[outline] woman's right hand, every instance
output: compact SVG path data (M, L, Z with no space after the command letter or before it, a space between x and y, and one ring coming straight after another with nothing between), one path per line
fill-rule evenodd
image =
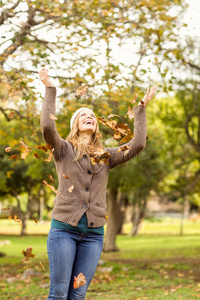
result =
M41 81L42 81L44 85L48 87L50 86L54 86L53 82L51 81L48 75L48 70L43 67L39 72L39 76Z

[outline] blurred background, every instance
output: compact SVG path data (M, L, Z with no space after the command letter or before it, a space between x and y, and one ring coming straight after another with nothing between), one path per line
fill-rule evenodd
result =
M51 215L55 194L52 190L57 189L58 183L51 152L45 148L40 128L40 116L45 87L39 80L38 72L43 66L49 70L49 74L57 88L56 125L61 138L66 138L70 130L69 121L74 111L81 106L91 107L97 116L125 124L134 130L134 119L130 120L127 115L128 107L136 106L148 88L156 84L158 93L146 108L148 137L145 149L135 158L111 171L107 192L108 218L104 243L103 262L108 264L119 249L127 257L141 250L149 259L155 252L157 240L162 250L166 244L175 251L176 246L185 255L200 262L199 250L200 218L200 53L200 4L195 1L141 0L137 1L123 0L53 0L21 0L0 1L0 158L0 234L0 248L4 270L2 276L3 299L41 299L47 296L48 276L43 278L43 288L37 289L37 275L34 282L28 277L24 279L33 289L28 297L26 287L20 283L24 296L16 294L21 289L16 287L26 267L22 263L22 250L28 247L31 243L37 254L34 259L44 260L31 264L31 269L38 268L43 272L41 265L48 269L48 265L45 245L51 219ZM174 299L179 299L176 288L165 290L159 289L159 295L144 295L143 290L133 290L131 294L116 286L116 299L160 299L164 296L173 294ZM114 131L100 123L103 145L107 147L117 147L122 140L113 138ZM98 282L94 282L95 289L91 290L87 299L99 299L112 298L113 290L105 296L97 295L97 285L105 281L104 292L109 279L117 281L116 276L103 278ZM199 293L195 282L200 282L200 269L193 282L196 289L191 295L191 288L186 287L184 296L180 293L180 299L194 299ZM86 95L75 97L76 90L83 83L88 85L88 91ZM8 278L13 278L12 286L15 290L8 292L10 285ZM182 249L191 246L189 255ZM109 265L112 269L114 276L119 270ZM133 98L137 92L138 99L134 105ZM147 246L139 250L140 241ZM151 256L144 250L150 246ZM178 269L177 274L184 274L179 279L187 276ZM43 184L43 180L47 181L49 186Z

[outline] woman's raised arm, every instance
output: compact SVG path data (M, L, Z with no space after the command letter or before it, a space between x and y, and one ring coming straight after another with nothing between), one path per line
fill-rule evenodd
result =
M44 68L42 68L39 73L39 76L42 82L44 83L45 87L45 96L42 105L42 109L40 122L42 131L43 137L46 143L50 145L54 148L53 154L56 160L58 160L61 158L61 154L62 140L57 131L54 116L55 118L56 92L56 88L51 80L49 79L48 72L49 71Z
M144 97L140 102L138 106L134 107L133 110L135 114L134 132L134 136L128 143L124 144L129 147L130 147L129 151L125 156L123 151L118 151L120 147L111 148L107 148L107 150L110 154L111 155L110 162L109 164L111 169L116 166L125 162L131 159L136 156L145 148L147 136L147 131L146 110L146 106L151 99L152 99L156 92L156 87L152 87L150 91L148 88L147 92Z

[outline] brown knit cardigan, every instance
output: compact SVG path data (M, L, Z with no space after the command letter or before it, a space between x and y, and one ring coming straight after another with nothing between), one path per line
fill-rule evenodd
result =
M45 96L42 107L41 120L41 127L44 139L46 143L51 145L54 149L54 160L59 180L58 193L55 198L53 211L52 212L52 218L69 224L76 227L78 223L84 213L86 213L89 227L93 228L103 226L106 221L106 190L109 172L109 170L116 166L129 160L134 157L145 147L146 143L147 130L146 125L146 107L141 105L134 107L133 110L135 114L134 133L134 138L126 144L131 148L128 154L124 155L124 151L118 152L119 147L113 148L106 148L104 149L110 153L109 165L105 164L97 165L91 165L90 159L88 155L84 155L81 159L74 161L75 155L72 144L59 136L56 128L55 121L50 118L50 113L55 115L56 89L55 87L46 87ZM71 193L68 190L73 184L74 188ZM62 174L68 175L69 179L64 178Z

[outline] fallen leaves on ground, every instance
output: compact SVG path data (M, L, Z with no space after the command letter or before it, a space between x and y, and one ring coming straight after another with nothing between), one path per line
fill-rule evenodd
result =
M74 278L74 283L73 285L74 289L79 288L81 286L85 286L83 285L87 282L85 276L84 277L83 273L79 273L77 277L75 275Z

